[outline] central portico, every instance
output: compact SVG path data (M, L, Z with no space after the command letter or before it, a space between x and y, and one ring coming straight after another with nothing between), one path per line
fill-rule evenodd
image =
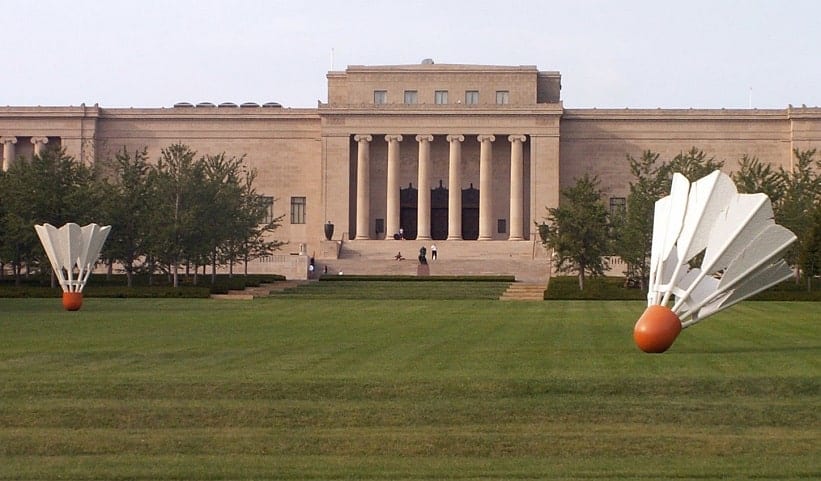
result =
M336 237L342 240L371 240L390 239L402 232L405 239L432 240L522 241L532 239L534 222L541 222L546 213L545 208L558 205L559 175L559 121L562 111L558 97L559 73L538 71L535 67L497 67L489 69L462 65L422 64L413 66L349 67L346 71L328 73L329 102L319 106L322 129L324 221L333 221L340 228Z

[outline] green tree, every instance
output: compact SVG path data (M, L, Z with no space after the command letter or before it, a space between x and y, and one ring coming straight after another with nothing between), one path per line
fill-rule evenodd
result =
M16 284L21 282L21 268L42 265L49 265L35 232L33 225L47 223L59 227L68 222L83 224L99 221L101 193L95 170L76 160L61 148L49 148L29 160L21 156L3 176L0 191L4 212L2 222L4 235L0 247L0 256L12 263Z
M666 170L669 178L672 178L672 174L677 172L683 174L691 183L709 174L715 170L720 170L724 165L724 161L718 161L713 157L708 157L704 151L694 146L687 152L682 152L675 156L666 166ZM670 182L667 181L668 191Z
M816 202L811 213L807 214L811 221L809 230L803 235L804 239L803 246L798 255L798 264L802 270L807 283L808 292L812 290L812 278L821 274L821 203Z
M580 290L584 288L585 275L595 276L602 275L607 266L604 256L609 254L610 242L607 212L601 198L598 179L585 174L582 178L578 179L575 185L561 191L560 207L548 208L548 237L545 246L553 250L556 269L560 271L572 270L577 272Z
M244 157L226 157L225 153L214 155L208 155L203 159L204 165L205 184L202 189L204 207L210 207L210 213L204 220L206 245L210 259L212 276L210 282L215 283L217 265L225 261L231 262L228 246L229 242L240 232L243 224L243 213L242 209L243 201L240 181ZM219 206L219 212L213 212L213 206Z
M818 173L821 169L821 161L815 159L816 149L802 151L794 149L795 160L791 171L779 170L784 182L784 193L775 214L777 222L791 230L798 238L796 242L786 255L787 262L795 266L795 277L796 283L800 282L802 259L812 259L811 252L814 248L811 233L815 225L813 211L821 201L821 178Z
M784 176L778 171L772 169L771 165L760 162L757 157L751 157L746 154L744 154L739 162L739 169L732 174L732 178L737 188L740 193L764 193L769 197L774 207L778 205L784 193Z
M121 263L126 274L128 287L132 287L136 263L146 254L147 240L149 235L152 210L150 166L148 162L147 147L130 153L125 146L111 159L106 159L101 163L105 166L106 180L106 194L103 204L108 214L107 222L112 227L104 249L104 254L110 259Z
M649 273L649 260L651 252L655 202L669 192L669 184L665 165L659 161L659 154L646 149L638 160L628 154L627 159L633 179L630 183L630 188L626 203L626 211L617 213L612 220L614 235L614 251L627 265L626 275L629 281L638 285L642 290L646 290Z
M151 196L155 202L151 217L149 236L149 257L156 259L171 274L173 287L178 287L180 262L190 258L194 251L193 244L201 241L200 228L196 223L194 208L198 188L204 183L204 174L203 163L195 160L196 153L189 146L181 144L173 144L161 150L161 157L153 167L150 174ZM210 208L217 209L217 205Z
M248 264L251 260L270 255L285 244L281 241L271 238L271 234L280 226L283 216L268 219L269 200L257 193L253 185L257 171L244 169L242 180L242 200L241 215L237 218L240 222L233 238L229 242L229 248L231 252L230 272L233 272L233 262L241 260L244 265L244 274L248 275Z

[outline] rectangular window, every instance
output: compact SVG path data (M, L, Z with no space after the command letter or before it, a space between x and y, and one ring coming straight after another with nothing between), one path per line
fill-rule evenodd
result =
M610 214L614 214L618 212L624 212L626 208L626 199L622 197L612 197L609 199L610 207Z
M274 213L274 196L261 196L260 201L262 206L265 210L265 214L262 220L262 224L268 224L274 221L275 218Z
M497 91L496 94L496 103L501 105L505 104L509 104L509 92L507 91Z
M388 103L387 102L387 91L383 90L375 90L374 93L374 104L380 105Z
M306 224L306 197L291 197L291 224Z
M379 218L375 219L375 232L376 234L380 234L385 232L385 222L384 218Z
M417 104L417 91L413 90L407 90L405 91L404 92L404 103L407 104Z
M469 90L465 92L465 104L470 105L475 105L479 103L479 92L474 90Z
M448 104L448 91L444 90L439 90L435 91L435 104L444 105L444 104Z
M502 234L506 233L507 232L506 225L506 219L497 219L497 233Z

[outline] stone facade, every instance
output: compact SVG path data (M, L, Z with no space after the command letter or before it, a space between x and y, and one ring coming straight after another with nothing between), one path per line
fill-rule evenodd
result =
M559 190L584 173L597 174L608 197L626 197L629 178L625 157L650 149L668 159L695 146L725 162L727 170L733 170L744 153L788 169L793 162L792 149L821 148L821 109L804 107L773 110L564 109L560 99L561 78L558 72L541 72L534 66L439 65L424 61L421 65L358 66L327 73L328 101L313 109L284 108L276 104L179 105L167 108L37 107L0 107L0 141L4 169L19 156L30 156L44 147L58 145L86 163L125 147L131 150L147 147L151 158L158 158L162 147L181 141L202 154L224 152L229 155L245 155L249 164L258 171L257 192L275 197L274 215L284 215L284 223L275 236L289 243L285 251L331 255L324 240L323 225L334 222L334 241L388 239L400 229L410 238L517 242L534 240L534 225L545 217L545 208L559 204ZM291 204L304 197L304 223L291 223ZM255 271L269 271L265 260L254 266Z

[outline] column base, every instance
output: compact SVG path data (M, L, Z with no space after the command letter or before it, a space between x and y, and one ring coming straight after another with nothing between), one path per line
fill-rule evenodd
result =
M521 241L525 239L521 236L512 236L507 239L510 241Z
M420 236L418 234L415 240L431 240L433 239L429 236Z
M368 236L357 236L352 240L370 240L370 237Z
M460 236L448 236L446 240L462 240L462 237Z

